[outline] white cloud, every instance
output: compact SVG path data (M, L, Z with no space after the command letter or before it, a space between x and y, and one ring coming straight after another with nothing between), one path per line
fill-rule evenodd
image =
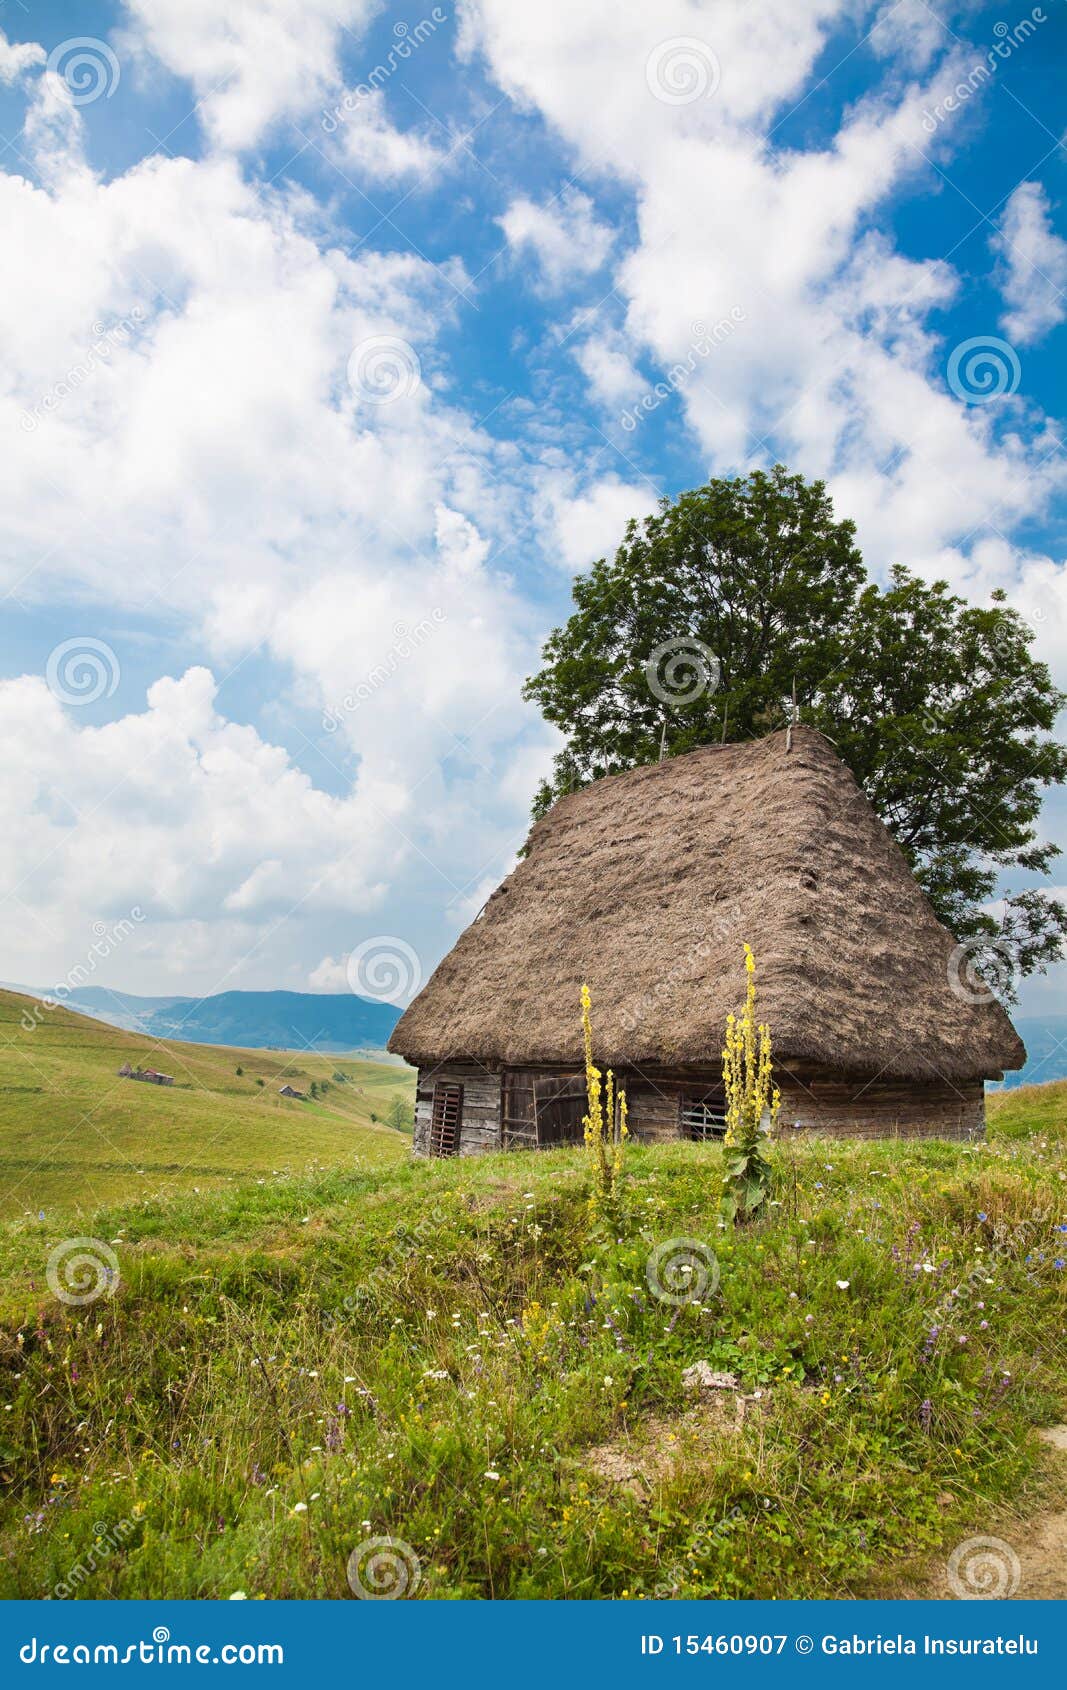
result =
M572 476L562 470L551 470L543 476L540 485L540 496L545 509L544 532L545 549L568 571L586 571L599 557L612 556L623 539L630 518L641 519L657 510L659 500L656 490L651 484L629 483L610 473L579 492Z
M66 953L94 920L115 921L137 908L141 913L125 959L128 968L145 952L159 958L170 946L195 945L201 925L219 924L212 960L220 976L244 954L256 951L278 921L299 925L317 913L352 916L380 904L386 878L406 848L394 822L407 807L406 793L377 784L371 798L357 781L351 794L341 799L316 789L283 750L217 712L215 680L207 670L195 667L179 679L161 679L148 690L147 707L99 727L83 725L36 676L0 682L0 780L20 820L0 845L0 884L7 890L8 978L62 976L77 958Z
M631 348L624 337L609 324L596 323L593 332L584 338L576 339L573 344L574 357L588 380L592 395L605 405L618 406L637 396L647 385L634 365Z
M254 146L276 122L299 117L323 105L341 82L337 51L342 30L360 31L376 9L375 0L229 0L221 7L212 0L124 0L131 20L128 44L134 52L149 53L192 85L201 119L214 143L233 150Z
M605 262L614 242L613 230L596 218L592 202L587 195L569 186L552 203L538 204L524 196L513 199L504 215L497 220L519 262L530 256L536 265L535 284L542 291L556 293L577 280L594 274Z
M425 135L415 130L398 130L386 115L384 93L379 89L369 91L358 99L348 112L340 106L336 134L337 150L344 168L357 171L378 180L391 183L412 177L425 177L446 161L448 153L438 147Z
M1000 320L1006 335L1020 345L1035 343L1067 317L1067 242L1053 232L1049 200L1041 185L1032 181L1019 184L1008 200L991 245L1003 262L1002 294L1008 308Z
M11 44L4 32L0 29L0 83L10 85L18 81L27 69L45 64L46 59L44 49L38 44L30 42Z
M0 297L0 491L6 515L0 574L18 602L79 605L68 633L99 633L109 610L177 631L185 644L227 670L251 655L270 662L278 689L332 722L306 756L329 758L331 782L351 795L336 801L281 762L275 800L288 815L280 837L254 773L272 754L249 729L205 727L214 756L227 755L239 793L241 757L252 764L246 850L219 845L221 789L194 787L203 749L179 755L174 852L141 839L142 863L122 848L71 850L62 924L75 932L106 890L134 899L156 855L155 896L171 895L181 926L159 967L186 966L205 990L227 959L243 954L250 930L315 886L309 909L358 908L387 888L401 924L406 895L421 876L439 907L510 851L529 799L508 785L517 746L535 718L518 696L535 645L521 600L492 564L492 551L517 531L522 490L510 477L511 457L442 394L435 342L465 281L461 265L362 247L353 259L330 241L321 209L301 196L248 181L231 157L153 158L107 181L87 171L79 149L82 122L54 78L39 79L29 136L47 187L0 172L0 210L11 239ZM118 734L55 731L53 766L100 763L100 792L125 770L135 738L165 739L164 724L200 696L191 682L153 692L152 735L131 716ZM382 355L422 374L386 402L346 373ZM310 961L295 921L290 944L256 950L259 984ZM22 843L39 856L55 842L38 821Z
M930 328L930 312L949 300L958 278L944 261L912 261L869 232L893 195L927 167L922 113L954 84L967 53L947 35L940 55L930 34L920 56L931 65L922 81L902 79L896 61L887 61L885 77L854 102L831 139L787 149L775 145L775 131L803 96L832 29L855 20L851 0L778 0L755 10L737 0L670 0L652 13L596 0L576 11L561 0L526 9L501 0L469 0L464 47L484 52L496 81L523 105L537 109L589 174L613 175L635 195L638 239L614 264L614 296L602 306L612 357L583 353L590 379L621 389L625 357L660 374L688 356L696 324L743 318L679 391L678 401L712 472L728 474L776 455L805 473L829 478L842 511L859 519L861 544L875 569L897 560L919 565L959 544L958 571L964 567L968 539L990 522L1003 532L1045 505L1067 474L1040 419L1009 398L1001 409L965 404L948 389L945 368L950 351ZM679 41L685 46L677 67L663 62ZM679 104L672 96L680 86L694 91Z

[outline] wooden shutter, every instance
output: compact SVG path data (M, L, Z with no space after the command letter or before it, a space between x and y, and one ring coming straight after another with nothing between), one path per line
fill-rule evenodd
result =
M461 1083L439 1082L434 1086L430 1132L429 1152L431 1156L450 1156L458 1153L462 1111L463 1089Z

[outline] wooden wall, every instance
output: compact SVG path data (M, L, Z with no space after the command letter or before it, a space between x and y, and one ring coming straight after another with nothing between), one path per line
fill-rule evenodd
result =
M985 1123L984 1088L981 1080L954 1083L938 1080L880 1082L815 1070L777 1072L782 1094L781 1130L814 1130L840 1136L969 1138L983 1134ZM460 1154L536 1147L534 1086L554 1074L572 1076L572 1070L514 1069L502 1075L475 1064L450 1062L418 1072L414 1153L427 1154L434 1084L439 1080L458 1082L464 1087ZM647 1070L616 1075L627 1092L629 1130L639 1143L678 1139L680 1097L698 1097L722 1085L718 1070L680 1068L661 1072Z
M813 1129L842 1136L881 1137L941 1137L960 1140L984 1135L985 1125L984 1083L980 1080L953 1082L938 1080L875 1082L811 1072L778 1079L782 1093L781 1128L785 1130Z
M463 1088L463 1104L459 1148L459 1154L464 1155L499 1149L501 1145L501 1075L475 1064L443 1063L433 1068L418 1070L413 1151L418 1155L428 1155L428 1148L434 1086L439 1082L459 1083Z

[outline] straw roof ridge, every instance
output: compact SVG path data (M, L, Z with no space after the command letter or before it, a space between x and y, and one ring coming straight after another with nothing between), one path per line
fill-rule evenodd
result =
M584 981L591 987L597 1059L617 1067L718 1066L726 1014L744 999L743 940L756 950L760 1016L770 1024L777 1061L894 1079L994 1077L1026 1060L1021 1041L998 1002L974 1002L952 989L955 940L938 922L898 847L826 737L802 725L755 741L713 746L602 779L559 800L531 831L527 856L504 881L398 1022L388 1047L422 1066L461 1056L490 1065L573 1065L581 1061L579 994Z

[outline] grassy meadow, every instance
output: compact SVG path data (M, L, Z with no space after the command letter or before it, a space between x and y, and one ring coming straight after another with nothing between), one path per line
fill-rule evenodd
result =
M407 1155L411 1141L379 1124L395 1098L412 1099L414 1075L398 1065L327 1055L213 1047L145 1038L12 992L0 991L0 1219L70 1210L245 1179L303 1172L317 1165L337 1166L356 1153L364 1164L391 1164ZM164 1088L117 1077L126 1061L174 1075L174 1086ZM277 1095L284 1083L306 1092L313 1081L329 1088L320 1097L302 1102Z
M340 1597L380 1579L417 1598L859 1596L917 1590L960 1540L993 1531L1022 1550L1038 1514L1065 1506L1065 1462L1037 1433L1067 1418L1064 1269L1067 1241L1067 1084L1005 1093L992 1099L986 1144L790 1140L775 1146L775 1206L756 1225L715 1233L716 1148L681 1143L628 1149L621 1213L610 1234L590 1229L581 1149L429 1163L373 1155L314 1170L106 1204L78 1227L113 1252L118 1271L93 1303L68 1307L49 1291L44 1265L62 1233L31 1216L0 1228L0 1594L7 1596ZM722 1274L691 1303L661 1301L649 1257L689 1247L699 1276L713 1249ZM681 1374L700 1360L737 1384L694 1397Z

